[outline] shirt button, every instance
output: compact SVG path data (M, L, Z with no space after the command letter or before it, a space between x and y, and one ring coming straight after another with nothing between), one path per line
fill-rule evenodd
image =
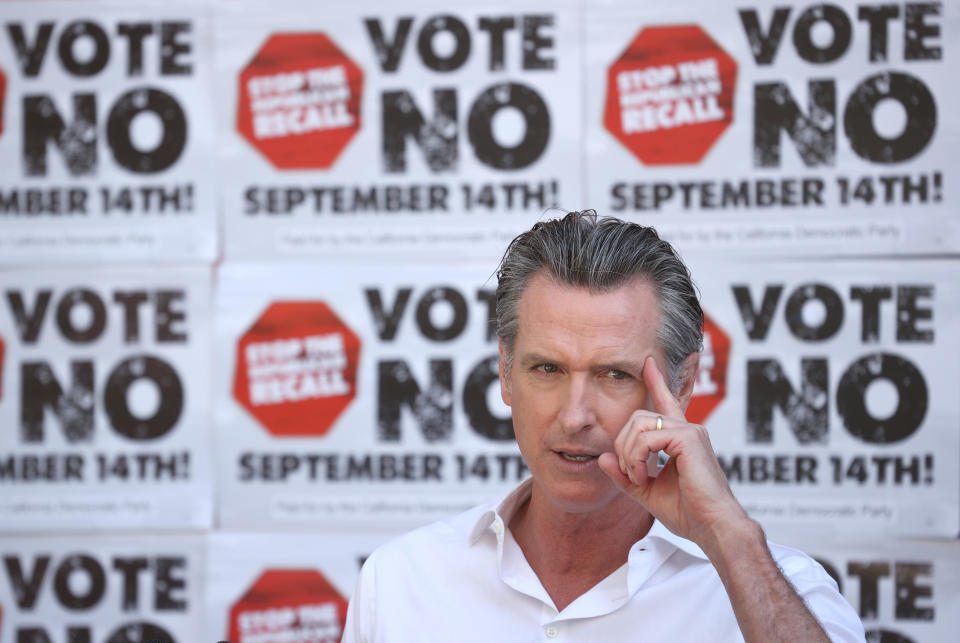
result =
M493 525L493 529L496 535L501 535L503 531L503 527L501 523L496 521Z
M545 633L548 638L553 638L557 637L559 633L558 628L553 626L549 626L545 628Z

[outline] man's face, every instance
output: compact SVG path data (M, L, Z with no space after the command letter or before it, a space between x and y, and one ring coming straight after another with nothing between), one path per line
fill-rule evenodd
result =
M511 373L504 373L504 360L501 354L501 392L505 403L511 406L518 445L535 479L535 491L562 510L577 513L602 509L618 496L618 489L600 469L596 460L601 453L612 451L615 438L634 410L651 407L641 373L645 359L652 355L664 373L665 359L655 337L661 320L657 296L645 279L637 278L612 291L598 294L560 284L541 271L531 279L520 301Z

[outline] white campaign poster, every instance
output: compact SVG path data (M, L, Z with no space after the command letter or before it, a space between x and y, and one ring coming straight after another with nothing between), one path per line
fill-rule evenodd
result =
M0 265L41 265L99 261L212 261L216 255L216 192L213 167L214 133L210 85L213 60L210 13L206 2L166 0L142 2L2 2L0 15Z
M957 223L960 124L955 107L960 96L953 71L960 62L960 5L947 2L892 4L841 1L824 4L764 0L721 4L700 0L678 0L666 3L585 2L586 191L589 203L600 211L656 226L671 240L692 251L742 251L775 255L944 253L960 249L960 228Z
M380 530L334 531L317 534L298 534L270 532L239 533L221 532L208 535L207 596L207 627L205 641L229 641L236 643L260 641L282 641L286 643L309 643L340 640L348 603L361 566L368 555L396 533Z
M20 537L0 536L0 640L13 643L62 641L100 643L195 643L205 623L204 589L204 537L198 534L130 535L89 536L80 541L74 536L33 535Z
M955 538L960 528L960 465L958 369L954 355L958 354L958 267L952 261L914 260L892 264L884 260L730 263L700 258L690 262L708 320L702 366L689 415L708 428L719 459L738 498L752 516L766 526L796 533L916 536Z
M488 267L452 267L438 272L434 266L389 265L340 267L322 264L275 266L233 263L221 270L217 308L216 445L219 524L226 529L295 528L314 530L341 526L410 527L446 516L505 493L528 475L514 438L509 410L500 399L496 340L490 322L495 292Z
M581 207L581 40L578 3L568 0L544 4L523 0L509 3L371 2L331 7L322 3L219 2L216 23L218 117L220 137L221 196L225 225L225 257L230 260L319 259L364 256L457 260L467 256L495 259L514 235L527 228L551 206Z
M874 539L839 540L816 537L789 542L818 560L837 582L840 590L858 613L865 627L868 641L882 643L944 643L955 640L960 627L960 543L947 541L917 540L881 541Z
M211 286L209 269L117 269L0 271L0 531L75 530L114 528L147 528L157 530L209 527L213 505L209 446L211 439Z

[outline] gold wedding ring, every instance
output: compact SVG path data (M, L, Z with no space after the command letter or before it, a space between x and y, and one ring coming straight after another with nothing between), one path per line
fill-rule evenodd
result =
M656 430L658 431L662 429L662 416L658 415L657 417L656 424Z

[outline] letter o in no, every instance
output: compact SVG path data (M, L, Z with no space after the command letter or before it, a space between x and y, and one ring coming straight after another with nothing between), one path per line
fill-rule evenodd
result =
M844 113L844 129L854 152L863 159L878 163L894 163L907 160L919 154L933 138L937 117L935 100L927 87L920 79L907 74L895 72L886 72L865 78L853 91L847 103ZM874 129L873 112L879 102L887 98L895 100L902 105L906 113L906 125L900 135L890 140L882 136Z
M161 626L145 621L127 623L122 625L112 632L104 643L140 643L152 641L160 641L176 643L174 638Z
M500 83L487 88L476 100L471 108L468 121L468 137L478 160L493 168L508 170L525 168L537 160L543 153L549 141L551 124L549 111L546 104L538 93L528 86L516 83ZM494 137L492 128L493 118L499 110L508 107L517 108L525 122L525 137L514 147L502 147Z
M866 640L872 643L914 643L913 639L899 633L884 629L871 629L866 632Z
M144 355L137 355L124 360L115 367L108 379L104 395L105 410L114 429L120 434L132 440L148 440L157 439L171 430L178 420L183 408L183 388L179 377L174 369L166 362L158 358ZM130 411L127 401L127 393L130 386L141 378L149 379L157 386L160 396L158 407L153 416L148 418L139 418Z
M487 404L487 393L490 386L499 381L499 356L495 354L478 363L469 373L465 382L462 397L465 412L473 429L479 434L491 440L506 441L515 439L515 435L511 417L498 417L491 412Z
M107 129L107 141L117 163L135 173L154 173L167 169L177 161L185 146L187 134L186 116L175 98L162 90L153 88L137 88L127 92L118 99L109 113ZM133 145L130 128L132 122L136 116L145 111L153 112L160 118L163 132L161 140L153 150L141 151Z
M838 412L849 433L866 442L877 444L888 444L905 439L916 431L924 419L928 403L928 389L922 374L913 363L897 355L886 353L874 353L860 358L845 371L839 382L836 395ZM886 379L896 387L899 402L895 411L889 418L879 419L870 415L865 402L865 394L869 385L877 379Z

